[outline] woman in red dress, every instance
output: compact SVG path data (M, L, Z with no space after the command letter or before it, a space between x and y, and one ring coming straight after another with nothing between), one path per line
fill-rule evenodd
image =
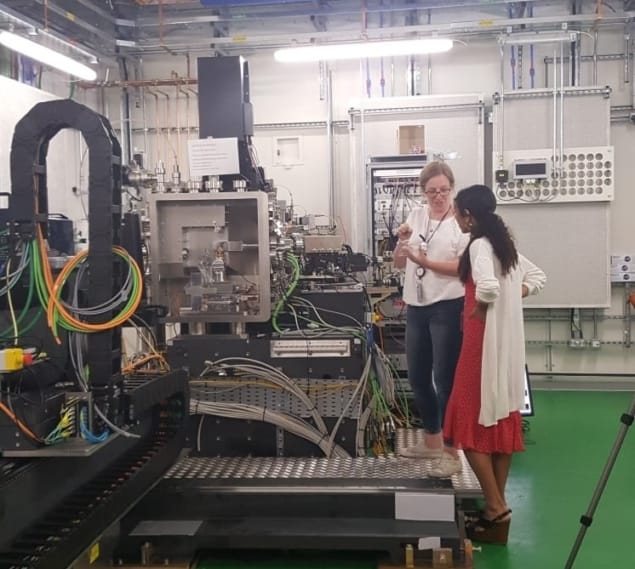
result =
M511 515L505 496L505 488L513 453L524 450L520 410L524 404L525 354L522 297L541 291L546 279L543 271L517 252L514 242L503 220L495 213L496 198L488 186L476 185L460 191L455 198L455 216L462 230L472 238L459 263L459 276L466 288L463 322L463 342L444 424L444 438L450 444L433 475L446 476L453 474L459 461L456 449L462 449L480 483L486 505L478 518L468 525L468 535L480 541L506 543Z

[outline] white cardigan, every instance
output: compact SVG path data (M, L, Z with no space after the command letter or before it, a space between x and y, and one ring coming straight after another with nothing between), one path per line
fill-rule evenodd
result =
M525 347L522 299L522 285L526 286L530 294L536 294L543 288L546 281L544 272L519 253L519 263L506 275L502 275L501 265L492 248L491 244L487 238L477 238L470 246L471 273L476 286L476 300L488 304L483 347L481 381L481 404L479 423L486 427L494 425L514 411L520 410L524 404Z

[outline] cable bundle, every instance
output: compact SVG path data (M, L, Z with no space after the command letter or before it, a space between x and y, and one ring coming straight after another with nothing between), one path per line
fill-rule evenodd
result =
M286 431L310 441L317 445L326 456L349 457L348 453L338 445L333 445L331 441L326 441L326 435L322 433L302 419L280 412L272 411L262 407L236 403L225 403L205 402L193 398L190 402L190 414L206 414L237 419L261 421L279 426ZM202 419L199 428L197 445L200 450L200 431L202 427Z
M275 305L272 315L272 326L276 332L281 333L281 329L279 327L277 319L282 309L289 298L294 291L298 284L301 272L300 264L296 256L291 253L287 253L287 258L293 270L292 280L289 286Z
M237 357L233 358L224 358L213 362L209 361L205 361L206 367L200 376L203 377L216 368L221 369L231 368L234 370L247 373L248 375L268 381L288 391L300 399L307 408L315 422L320 433L324 435L328 435L328 430L322 418L317 411L313 403L307 395L294 381L281 371L270 365L250 358L242 357Z
M142 297L142 273L136 262L125 249L113 246L113 253L128 263L129 270L126 280L121 290L114 295L109 301L93 307L80 308L77 303L70 305L61 300L62 290L72 272L79 267L81 272L88 254L86 250L73 257L64 267L54 281L46 253L46 247L40 231L39 239L31 242L31 253L37 293L41 304L47 310L47 321L57 342L60 343L58 331L59 326L71 331L88 333L104 331L119 326L128 320L137 309ZM96 316L110 313L125 302L124 306L113 320L96 324L84 322L77 316ZM76 281L79 281L80 272Z

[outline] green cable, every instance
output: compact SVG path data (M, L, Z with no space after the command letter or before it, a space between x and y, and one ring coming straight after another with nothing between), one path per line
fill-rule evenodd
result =
M394 366L390 359L386 358L387 363L393 372L396 378L398 379L399 387L398 391L401 398L402 409L404 413L407 422L407 426L410 426L410 418L408 402L405 392L401 384L401 379L398 372Z
M284 305L295 289L299 281L300 273L300 266L296 257L292 253L287 253L287 259L294 269L293 279L288 289L278 301L276 304L272 317L272 326L277 333L281 334L282 332L278 324L277 320L281 310Z
M354 330L350 330L340 327L330 325L327 323L322 323L318 321L308 318L299 314L296 314L298 320L302 320L312 324L314 324L322 328L324 328L337 331L341 333L350 334L355 337L363 341L365 340L365 336L362 334Z
M34 270L31 270L29 276L29 287L25 304L16 322L18 328L24 319L31 306L35 284ZM13 327L11 326L0 333L0 337L5 337L9 334L13 335ZM31 322L21 333L23 334L31 329L35 322ZM30 250L28 247L25 255L30 255Z
M32 241L33 268L35 275L36 289L40 303L45 311L47 310L49 301L48 291L43 273L43 265L37 241ZM86 332L65 320L55 306L52 332L57 336L57 330L60 326L67 330L74 332ZM140 290L140 285L139 280L134 270L132 274L133 282L133 289L129 299L125 306L117 317L131 308ZM130 264L129 257L126 257L123 252L115 251L116 254L125 260ZM57 292L57 298L60 299L66 278Z
M376 376L373 374L371 377L371 387L373 391L373 395L376 399L377 403L383 408L382 410L386 416L391 414L390 409L379 384L378 384Z
M87 332L78 328L69 322L60 314L56 304L54 307L54 314L52 332L57 338L57 331L59 326L71 331ZM140 291L140 283L136 272L132 270L133 290L125 306L114 319L118 318L133 306ZM131 258L118 249L113 252L127 262L132 271ZM62 291L66 282L72 271L71 271L62 282L56 294L56 298L60 301ZM85 257L79 261L84 262ZM73 270L77 268L74 265Z

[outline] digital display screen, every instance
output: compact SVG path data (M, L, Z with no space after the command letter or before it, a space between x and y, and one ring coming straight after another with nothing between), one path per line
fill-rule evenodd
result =
M525 367L524 386L524 407L519 411L523 417L534 416L533 401L530 382L529 373L526 365Z
M516 178L545 178L547 175L547 165L546 161L532 161L530 162L516 162L514 165L514 174Z

